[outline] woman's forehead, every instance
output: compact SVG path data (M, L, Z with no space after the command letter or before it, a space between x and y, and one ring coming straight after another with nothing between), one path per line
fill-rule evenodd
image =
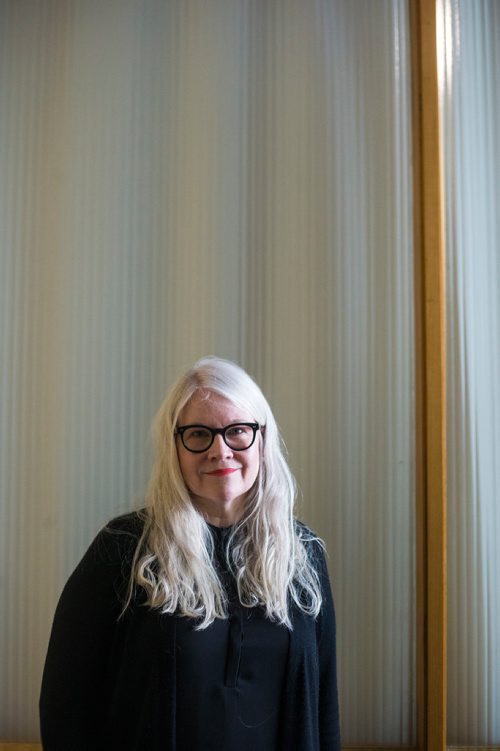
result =
M253 421L255 418L246 410L225 397L212 391L204 390L195 393L181 411L179 418L180 424L187 424L200 423L215 427L223 426L232 422L243 421Z

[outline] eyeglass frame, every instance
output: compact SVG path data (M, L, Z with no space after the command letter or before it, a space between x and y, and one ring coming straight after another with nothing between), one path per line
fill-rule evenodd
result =
M258 422L235 422L220 428L212 428L203 424L190 424L183 426L178 426L174 432L174 437L180 436L183 447L191 453L202 453L210 449L214 442L216 435L220 434L224 442L231 450L240 452L248 450L255 442L257 432L264 429ZM250 444L244 448L234 448L227 442L225 433L229 429L240 425L252 428L253 432L253 436ZM187 429L196 427L208 430L211 434L211 440L208 446L202 449L192 449L186 446L184 442L184 433Z

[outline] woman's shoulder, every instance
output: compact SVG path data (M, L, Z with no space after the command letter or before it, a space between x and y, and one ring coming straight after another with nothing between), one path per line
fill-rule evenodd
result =
M295 531L297 535L302 542L309 543L315 543L322 547L324 547L323 541L321 539L312 528L308 526L305 522L295 517L294 521Z
M310 557L314 561L320 561L324 560L325 552L325 545L322 539L318 536L314 530L301 520L294 518L295 531L297 536L301 543L303 543Z
M126 560L133 557L138 543L142 535L147 517L145 509L137 510L113 518L98 532L88 552L102 562L112 563Z
M142 509L129 512L113 518L105 525L101 531L110 533L130 535L138 537L142 534L147 518L147 510L143 507Z
M296 532L302 536L305 536L317 539L317 535L306 523L299 519L300 518L294 517L294 523Z

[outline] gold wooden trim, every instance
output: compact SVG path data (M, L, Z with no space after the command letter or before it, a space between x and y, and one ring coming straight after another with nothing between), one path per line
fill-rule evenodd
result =
M436 38L436 0L410 0L412 60L412 103L414 214L416 357L416 416L417 550L417 740L419 749L427 751L444 751L446 747L446 443L445 382L445 291L440 154L438 82Z
M0 751L42 751L42 745L37 743L20 743L0 742Z

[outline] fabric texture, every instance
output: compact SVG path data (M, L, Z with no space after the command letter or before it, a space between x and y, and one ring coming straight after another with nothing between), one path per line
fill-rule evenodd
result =
M176 751L176 624L177 618L146 607L138 600L119 618L130 571L131 562L143 523L139 514L133 513L114 520L98 534L65 586L56 610L44 671L40 701L41 734L44 751ZM334 608L324 554L318 542L310 542L309 552L322 582L323 605L317 620L295 609L293 613L280 718L279 741L276 751L340 751L339 715L337 694ZM238 751L229 747L219 751Z
M229 550L232 527L216 527L209 524L214 546L214 561L228 599L228 618L216 620L206 629L196 631L196 620L182 616L176 619L176 751L217 751L234 748L240 751L274 751L278 746L280 734L280 715L289 644L289 630L285 626L269 621L262 607L244 607L239 600L235 578L230 569L227 556Z

